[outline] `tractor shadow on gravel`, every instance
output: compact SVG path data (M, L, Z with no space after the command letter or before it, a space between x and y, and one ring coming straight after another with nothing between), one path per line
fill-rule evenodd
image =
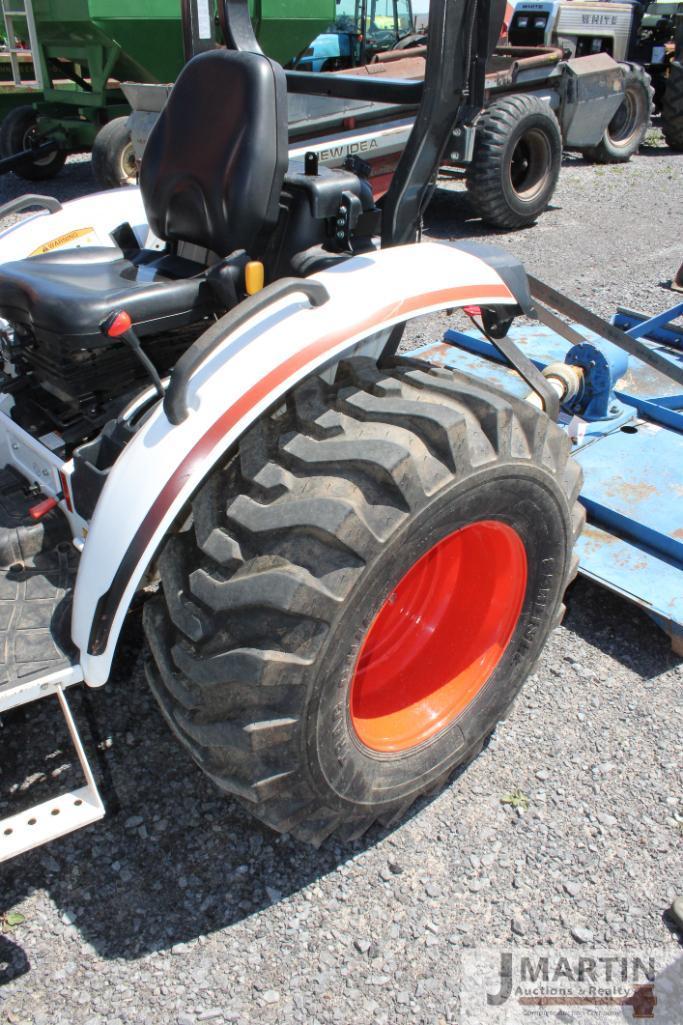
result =
M483 233L490 237L491 242L495 244L498 237L503 238L533 229L548 213L561 208L551 201L546 210L533 224L525 228L498 228L484 224L481 218L475 213L465 190L448 188L442 184L438 184L424 217L424 235L431 240L444 240L456 243L472 238L480 239Z
M392 831L375 825L362 839L343 844L331 838L318 851L289 837L274 834L233 801L221 796L194 764L169 731L146 684L139 656L139 624L130 622L114 675L106 689L92 692L71 691L70 702L89 752L96 751L88 720L93 718L106 748L104 772L92 757L109 812L103 821L18 858L2 867L0 913L11 909L35 890L45 890L56 907L55 921L60 929L71 930L99 957L134 960L156 950L184 954L184 944L222 930L281 901L289 895L313 885ZM36 724L28 717L16 723L17 737L8 736L6 771L20 780L29 756L32 769L36 767L36 750L52 726L45 757L53 757L60 715L45 702ZM58 792L79 785L73 765L59 776ZM29 797L29 803L47 798L41 787L50 783L43 778ZM416 814L433 798L419 799L402 822ZM15 951L11 977L22 974ZM60 762L65 763L68 747L60 745ZM4 964L0 949L0 984Z
M585 641L646 680L654 678L680 664L683 659L672 651L670 641L664 632L657 627L650 618L635 605L579 577L567 592L566 603L569 609L563 624ZM594 611L598 599L604 614L596 623Z
M107 746L106 763L120 808L99 823L3 866L1 911L9 910L35 890L45 890L56 907L55 924L60 929L71 930L100 958L134 960L157 950L183 954L187 943L218 932L283 901L288 895L312 886L388 835L390 830L374 826L363 839L345 845L329 839L318 850L266 830L235 802L221 797L176 742L166 726L145 683L138 652L140 624L132 618L111 684L99 691L73 694L72 704L90 750L95 748L87 725L86 700ZM677 664L664 635L637 609L580 579L570 590L565 628L648 680ZM25 765L58 714L46 701L37 721L26 718L8 738L9 761ZM13 950L3 965L16 976L30 969L27 956ZM433 799L427 796L415 803L409 817L419 814ZM348 887L342 872L335 892L343 902ZM287 909L274 907L287 929ZM76 782L60 774L60 789ZM603 610L596 622L595 608Z
M30 971L31 966L25 951L14 941L7 936L0 934L0 988Z
M492 227L484 224L473 208L463 184L456 188L448 187L448 175L440 177L424 218L425 235L431 238L458 241L474 237L479 238L485 233L495 242L496 237L514 236L534 228L550 213L563 210L556 194L538 219L526 228L509 229ZM581 153L563 151L561 164L562 170L584 171L593 177L597 189L604 180L611 181L610 175L619 174L629 163L600 164L585 158ZM638 152L638 157L663 158L674 154L666 144L661 134L661 117L655 116L652 126Z

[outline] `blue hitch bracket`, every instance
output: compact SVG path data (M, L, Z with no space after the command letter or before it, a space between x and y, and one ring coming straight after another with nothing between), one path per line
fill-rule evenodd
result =
M579 394L564 406L571 412L579 415L587 421L614 419L624 414L624 407L614 393L615 385L627 372L629 361L628 354L612 343L602 340L599 345L589 341L582 342L573 346L565 355L565 363L581 368L583 372L583 386Z

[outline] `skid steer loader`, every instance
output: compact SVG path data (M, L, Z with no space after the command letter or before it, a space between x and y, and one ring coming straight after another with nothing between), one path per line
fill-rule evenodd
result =
M143 591L146 673L163 715L204 772L269 826L317 844L333 832L349 838L401 816L418 795L436 788L477 753L507 711L562 613L562 594L578 568L572 551L585 515L577 501L582 475L557 420L560 392L582 378L579 367L550 383L506 336L514 317L535 311L521 263L497 247L416 241L436 169L456 128L483 99L485 62L498 36L503 7L466 0L433 0L424 83L285 71L258 50L244 0L228 0L231 49L204 53L185 66L147 143L139 190L123 189L67 203L26 196L13 209L41 202L45 208L0 236L0 308L4 370L0 398L3 667L0 712L52 694L61 702L86 773L86 786L0 822L0 859L99 819L104 809L65 699L69 686L106 684L130 602ZM419 105L415 124L381 209L375 205L361 160L335 170L319 167L315 154L287 167L286 91ZM405 324L417 316L465 307L538 400L517 399L480 379L396 354Z

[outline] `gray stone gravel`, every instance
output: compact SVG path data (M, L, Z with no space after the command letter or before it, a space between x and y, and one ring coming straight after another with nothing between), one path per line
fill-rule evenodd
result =
M170 736L145 687L136 654L140 626L132 619L110 685L89 695L120 808L104 822L0 867L0 913L19 912L25 920L0 936L0 1022L37 1025L194 1025L198 1022L409 1023L457 1022L461 950L477 943L645 945L678 949L683 933L664 913L683 888L683 719L681 701L682 667L662 633L637 609L581 580L570 590L566 623L555 632L510 717L475 763L435 799L418 803L407 821L391 831L374 828L363 841L345 846L329 840L318 852L267 832L231 801L220 798ZM532 229L512 234L484 234L478 221L466 220L466 235L496 240L518 254L534 272L608 315L617 303L658 310L672 301L658 283L671 276L683 257L683 157L670 154L653 131L650 146L626 167L594 168L568 157L552 209ZM46 702L10 716L3 731L0 791L40 801L51 788L73 782L72 760L55 710ZM471 216L461 194L440 190L428 219L429 235L457 236L457 218ZM88 161L78 161L46 190L67 197L92 188ZM72 704L88 736L84 695L77 692ZM515 790L528 796L527 809L500 802ZM2 199L21 190L7 177L0 181Z

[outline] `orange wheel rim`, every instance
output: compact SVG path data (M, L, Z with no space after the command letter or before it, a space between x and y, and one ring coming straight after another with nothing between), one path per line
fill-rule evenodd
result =
M502 521L487 520L468 525L448 535L426 552L399 581L384 602L368 630L358 655L350 687L350 716L356 735L366 747L381 752L404 751L424 743L453 722L481 691L501 659L519 620L527 584L527 554L518 533Z

